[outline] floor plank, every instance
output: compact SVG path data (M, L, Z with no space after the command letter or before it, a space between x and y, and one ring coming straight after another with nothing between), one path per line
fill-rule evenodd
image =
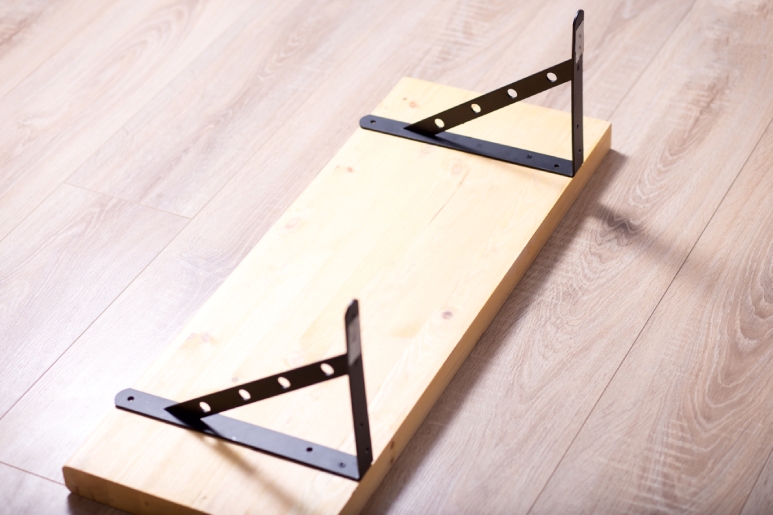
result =
M587 12L586 113L614 121L616 150L570 212L397 463L366 512L527 511L560 460L731 183L771 116L769 96L760 85L771 82L769 13L761 1L699 2L667 45L660 49L693 2L639 2L583 2ZM133 146L134 154L119 149L90 161L90 174L102 172L92 164L103 157L106 169L142 171L142 149L154 149L160 187L151 193L169 196L158 206L173 206L185 185L165 174L190 146L200 159L217 164L218 181L234 176L206 206L190 192L217 189L201 180L178 205L198 214L195 219L0 422L0 459L55 480L62 480L59 468L112 406L112 393L132 383L351 133L351 122L367 111L404 75L485 91L566 57L560 26L565 10L576 11L577 3L559 0L549 2L402 2L378 23L367 23L368 36L348 54L332 47L305 61L290 51L291 66L277 65L275 91L296 76L294 65L321 79L307 94L286 125L271 125L271 137L244 168L229 139L252 119L240 112L267 113L248 93L274 79L244 78L245 101L228 112L205 87L208 81L186 76L188 67L165 91L154 67L164 67L162 58L120 76L142 75L129 90L149 78L171 105L152 116L140 109L155 95L125 99L133 111L112 130L83 128L71 108L98 88L71 87L79 76L111 77L110 62L98 60L101 50L92 48L66 82L43 81L47 63L28 76L38 88L55 84L63 93L36 112L23 95L12 105L29 115L16 133L0 127L0 162L14 165L0 172L0 194L30 171L42 174L15 191L18 204L0 198L0 236L11 229L42 198L107 141ZM143 145L143 125L131 119L139 111L149 124L170 120L169 142ZM771 471L762 474L744 512L764 512ZM125 102L117 85L91 110L85 108L84 124L92 123L97 111ZM203 97L219 114L199 147L192 137L209 127L198 119L209 113L194 101ZM188 119L168 92L183 85L194 95ZM565 108L569 96L558 89L533 102ZM341 37L348 29L309 15L310 24ZM111 13L148 9L148 2L123 2L110 6ZM317 63L331 63L336 73L305 70ZM234 33L212 41L226 49ZM92 23L88 38L106 41ZM197 130L178 135L189 119ZM19 95L17 88L0 100L0 113L11 95ZM52 105L56 101L70 109L62 116ZM53 60L74 49L75 37ZM93 150L76 157L83 142ZM314 38L301 31L302 46ZM122 140L116 128L131 128Z
M758 477L753 488L742 509L741 515L759 515L773 513L773 466L769 455L765 466Z
M157 355L318 171L352 131L352 121L370 110L402 75L416 75L433 80L453 82L453 76L474 75L482 48L500 54L500 62L490 65L513 70L510 77L517 77L519 62L503 52L514 45L512 39L501 39L502 33L519 34L544 7L540 2L519 3L519 9L486 7L487 2L474 2L464 9L453 9L444 2L414 6L412 1L396 5L398 11L409 11L412 15L384 21L367 31L369 35L329 80L318 84L299 110L308 116L291 118L287 124L279 127L261 152L214 198L163 254L131 286L13 411L0 424L0 436L14 442L14 452L0 455L7 462L61 481L61 466L112 407L112 393L134 383ZM60 413L62 425L55 431L45 423L46 415L64 399L74 399L66 413ZM637 62L642 69L648 61L647 53L618 53L619 65L629 70ZM622 8L614 4L607 12L604 1L589 6L606 14L609 27ZM608 100L597 97L599 103L589 99L589 109L610 114ZM67 381L74 369L96 371L83 374L84 381ZM539 31L533 27L515 47L524 47ZM540 18L552 34L555 20L552 14ZM556 37L557 57L566 51L564 38ZM654 16L647 7L641 23L648 24ZM641 52L655 52L657 45L641 44ZM656 32L662 43L669 35L667 24L661 32ZM670 21L672 28L686 9L686 5ZM639 35L642 31L632 19L626 23ZM24 439L17 436L25 428L35 432ZM624 90L633 84L634 75L618 88ZM565 10L571 14L577 8L566 1ZM673 4L658 6L663 11L674 11ZM110 352L101 351L107 338L110 342ZM541 68L541 63L534 61L529 71ZM616 92L618 102L624 93Z
M274 130L295 112L305 99L368 34L368 29L396 6L382 2L293 2L279 1L257 4L233 27L108 141L67 182L185 216L194 216L230 178L266 141Z
M373 97L383 88L388 91L405 72L406 62L422 61L422 49L433 45L424 35L424 26L447 22L454 10L439 8L444 2L422 4L412 12L415 16L400 18L400 23L382 21L344 65L349 70L319 84L301 107L308 116L291 118L289 123L277 126L263 153L257 155L215 198L172 243L96 322L14 409L0 423L0 438L12 442L5 454L0 450L0 460L60 482L62 466L113 406L114 393L134 383L200 306L208 298L354 130L352 125L381 100ZM44 422L53 410L58 410L60 424L56 429ZM408 10L414 0L404 0L396 7ZM67 411L57 409L63 399L70 399ZM459 51L459 65L463 65L466 55ZM71 380L78 369L80 380Z
M110 6L110 2L95 0L18 0L3 2L0 6L0 90L0 97L5 95L64 46L100 14Z
M5 236L68 176L212 42L235 22L247 5L238 1L192 3L181 0L152 1L120 0L0 100L0 117L7 122L0 126L0 160L3 164L0 181L0 238Z
M4 464L0 462L0 504L4 513L15 514L77 515L120 515L126 513L70 493L64 485L30 474Z
M632 513L739 513L773 447L773 413L769 408L773 400L773 205L770 201L773 179L769 164L773 158L773 125L766 133L693 250L540 497L531 513ZM763 513L749 507L749 513Z
M187 219L125 202L100 194L69 186L62 186L0 244L0 341L10 343L0 346L0 418L8 410L171 240L187 224ZM10 448L4 446L0 454Z
M564 454L745 161L773 115L773 101L757 86L773 79L773 68L768 60L771 38L770 12L760 3L735 2L725 4L697 3L612 117L616 155L610 155L564 220L405 451L366 510L370 513L414 511L527 513Z

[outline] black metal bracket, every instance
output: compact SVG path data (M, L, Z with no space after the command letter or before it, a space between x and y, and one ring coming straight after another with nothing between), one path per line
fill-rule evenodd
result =
M341 355L183 402L178 402L131 389L122 390L114 399L117 408L221 439L320 470L358 481L363 477L373 461L362 358L358 300L353 300L346 311L345 322L347 353ZM356 457L334 449L221 415L219 413L339 377L348 374L350 388L356 452Z
M566 176L573 177L583 163L583 126L582 81L584 37L584 12L579 9L573 23L572 40L572 58L556 65L412 124L372 115L362 117L359 124L362 128L490 158ZM447 132L452 128L567 82L571 82L572 108L572 159L569 160Z

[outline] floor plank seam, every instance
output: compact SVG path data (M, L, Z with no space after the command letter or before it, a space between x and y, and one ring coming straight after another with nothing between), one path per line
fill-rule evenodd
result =
M61 53L79 34L76 32L65 42L63 42L57 50L46 58L28 73L25 75L5 93L0 96L0 99L3 99L18 88L20 84L24 83L27 79L35 73L44 65L49 61ZM93 24L98 21L99 15L81 27L81 32L84 31Z
M273 139L273 135L264 140L249 157L245 160L243 164L237 168L210 197L190 220L196 219L205 209L231 182L236 176L240 174L263 149L268 146ZM336 76L336 72L341 69L355 51L358 45L352 43L350 51L333 70L328 77L322 80L316 89L321 89L323 84L329 81ZM295 110L291 114L287 114L281 123L277 125L274 134L279 133L281 128L291 121L294 115L300 111L305 106L306 102L304 102ZM357 120L353 120L352 129L358 129ZM368 37L362 36L357 43ZM290 199L291 204L295 199ZM285 209L289 206L282 206ZM311 179L317 176L315 174ZM385 15L384 19L388 19Z
M65 486L63 482L60 482L52 479L18 467L3 461L0 461L0 464L4 465L19 471L26 474L36 477L57 485Z
M253 7L247 3L248 7L244 9L239 17L225 29L197 54L175 75L159 87L155 94L150 95L148 99L144 104L140 105L137 109L127 121L105 139L104 143L97 148L82 162L67 175L63 182L68 184L73 175L90 159L101 150L103 146L113 138L117 134L160 95L176 80L186 72L198 59L231 31L235 25L241 23L243 15Z
M751 488L746 496L746 498L741 506L740 510L737 512L739 515L743 513L752 493L756 490L760 478L764 472L768 465L773 455L773 449L772 449L759 471Z
M154 263L167 247L176 240L179 235L191 220L189 219L172 238L155 255L137 274L108 304L88 325L55 359L8 408L7 410L0 415L0 422L9 413L13 410L13 409L60 360L104 314L145 271L150 265Z
M623 358L591 409L555 467L527 512L527 515L531 512L558 469L592 414L594 412L609 386L614 380L623 364L626 360L640 338L642 333L647 326L657 310L687 261L705 232L711 223L720 207L733 187L741 173L759 145L764 135L773 123L773 119L771 119L747 157L739 168L733 180L718 203L698 237L696 239L666 288L645 322ZM744 505L747 501L753 489L747 495ZM764 465L760 470L759 477L764 469Z
M614 114L624 102L639 81L650 69L657 56L661 53L663 49L677 31L677 30L685 21L688 16L694 9L697 0L694 0L688 9L686 9L684 14L677 24L675 24L670 36L665 39L656 52L653 53L650 61L641 71L618 103L610 114L609 119L611 120Z
M70 183L65 180L62 184L100 195L109 197L141 207L149 209L169 215L191 220L192 218L181 214L168 211L152 206L147 205L128 199L120 197L114 194L95 190L82 186Z

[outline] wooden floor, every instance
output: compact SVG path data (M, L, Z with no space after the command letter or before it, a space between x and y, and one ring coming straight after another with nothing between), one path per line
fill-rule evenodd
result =
M586 9L585 114L613 122L613 148L371 500L365 513L451 513L706 512L755 514L773 512L773 210L773 3L762 0L526 0L522 1L374 0L218 0L12 0L0 3L0 512L110 514L117 511L69 494L60 468L112 408L113 394L133 383L356 128L360 116L369 113L403 75L479 91L488 91L570 57L570 22L578 7ZM568 85L528 101L568 110Z

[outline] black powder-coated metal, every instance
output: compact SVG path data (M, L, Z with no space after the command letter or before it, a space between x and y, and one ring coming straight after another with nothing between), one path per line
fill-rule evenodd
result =
M573 60L568 60L537 73L439 113L433 115L408 126L408 130L432 135L440 133L535 95L572 80L573 76ZM549 78L550 74L555 75L555 81ZM437 125L436 120L442 121L442 125Z
M451 149L528 167L569 177L573 176L573 163L569 160L488 141L447 132L432 136L410 131L407 123L368 114L359 121L362 128Z
M132 389L123 390L115 398L116 407L190 430L199 432L275 456L354 480L360 480L368 470L373 460L362 360L358 300L353 300L345 314L347 353L271 376L179 403ZM339 377L348 374L350 389L356 450L356 456L251 424L220 415L222 412Z
M473 154L569 177L573 177L584 161L583 146L582 60L584 45L584 11L579 10L573 22L572 39L572 58L542 71L411 124L372 115L363 116L360 121L361 128ZM572 156L569 160L447 132L450 129L567 82L571 82L572 108Z
M169 412L168 408L174 405L174 401L132 389L127 389L120 392L115 399L115 407L189 430L195 431L255 450L357 481L363 476L359 471L356 457L340 451L221 415L213 415L203 419L196 418L190 419L179 418Z
M573 24L573 42L572 49L573 77L571 83L572 146L573 152L572 160L574 174L578 171L584 160L583 127L583 64L584 42L584 11L579 10L575 18Z
M358 301L354 300L348 308L345 317L348 369L356 450L358 470L361 478L370 466L373 460L371 439L362 359Z

